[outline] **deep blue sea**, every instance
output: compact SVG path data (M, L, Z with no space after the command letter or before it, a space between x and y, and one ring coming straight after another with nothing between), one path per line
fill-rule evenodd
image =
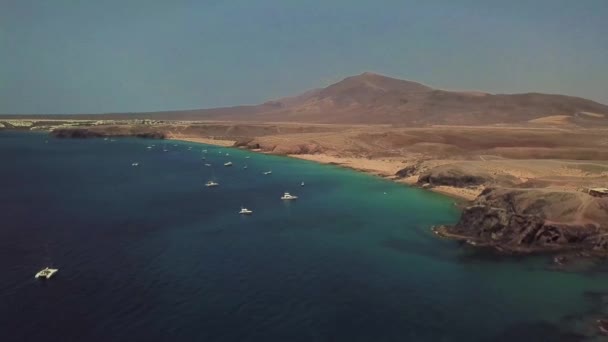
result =
M575 341L589 319L600 311L594 292L608 290L608 277L603 273L571 273L552 271L546 257L508 258L472 250L457 243L436 238L429 229L432 225L456 222L459 212L450 198L334 166L193 143L141 139L89 140L53 139L42 133L2 132L0 136L0 342L11 341L479 341ZM51 280L36 280L33 274L47 265L60 269ZM300 197L297 201L285 202L279 198L285 190ZM237 214L242 205L255 212L246 218ZM221 185L207 189L203 183L213 178ZM227 160L235 164L231 167L222 166Z

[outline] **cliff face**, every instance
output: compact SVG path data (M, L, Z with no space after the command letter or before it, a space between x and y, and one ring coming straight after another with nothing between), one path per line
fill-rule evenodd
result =
M86 129L56 129L52 131L51 130L50 135L57 138L75 138L79 139L92 138L96 138L103 137L104 134L96 132Z
M421 173L418 182L420 184L428 184L432 186L441 185L459 187L468 187L482 185L491 182L492 176L484 172L469 170L463 170L457 167L450 165L445 165L443 166L439 166L425 172ZM401 174L406 174L408 173L407 169L400 170Z
M481 194L472 206L465 208L458 223L454 226L440 227L436 230L438 234L465 240L472 244L491 246L501 250L513 252L553 251L564 250L584 250L608 254L608 203L591 197L585 194L570 193L557 193L537 191L497 189L488 189Z
M158 139L165 139L165 134L161 132L152 131L132 132L117 132L100 130L96 130L85 128L62 128L60 129L55 129L50 132L50 135L57 138L69 138L84 139L89 138L112 137L120 137L133 136L141 138Z

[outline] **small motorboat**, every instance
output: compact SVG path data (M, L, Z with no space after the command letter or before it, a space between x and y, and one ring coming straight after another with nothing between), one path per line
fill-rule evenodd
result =
M207 163L205 164L204 165L208 167L212 165Z
M232 162L228 162L224 163L224 166L228 167L233 165Z
M283 200L294 200L298 199L298 197L287 192L285 192L281 198Z
M204 185L207 187L214 187L219 185L220 184L216 182L209 180L211 181L209 181Z
M242 207L240 211L239 210L239 214L244 215L250 215L254 212L253 211L246 208Z
M302 188L305 184L304 182L301 182L301 183Z
M272 174L272 171L267 171L263 172L264 175L268 175Z
M35 278L40 279L40 278L45 279L50 279L57 271L58 273L58 269L52 269L48 267L47 267L36 273Z
M135 167L139 166L139 163L138 162L134 162L131 164L134 168Z

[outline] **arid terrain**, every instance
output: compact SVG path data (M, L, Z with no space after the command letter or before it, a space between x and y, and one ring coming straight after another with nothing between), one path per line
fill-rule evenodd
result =
M168 138L231 146L348 167L453 196L468 203L458 224L452 227L437 227L436 232L440 235L461 239L477 245L489 245L505 251L522 252L545 250L571 250L602 254L608 253L608 197L592 196L588 189L608 187L608 106L584 99L558 95L531 94L499 95L476 92L451 92L433 89L417 83L366 73L301 95L253 106L174 112L62 116L63 122L56 116L0 117L0 129L50 130L57 137L139 136L145 138Z

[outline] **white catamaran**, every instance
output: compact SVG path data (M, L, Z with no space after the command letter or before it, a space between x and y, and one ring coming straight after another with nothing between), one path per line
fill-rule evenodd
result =
M50 279L57 271L58 273L58 269L52 269L48 267L47 267L36 273L35 278L41 279L40 278L46 279Z

